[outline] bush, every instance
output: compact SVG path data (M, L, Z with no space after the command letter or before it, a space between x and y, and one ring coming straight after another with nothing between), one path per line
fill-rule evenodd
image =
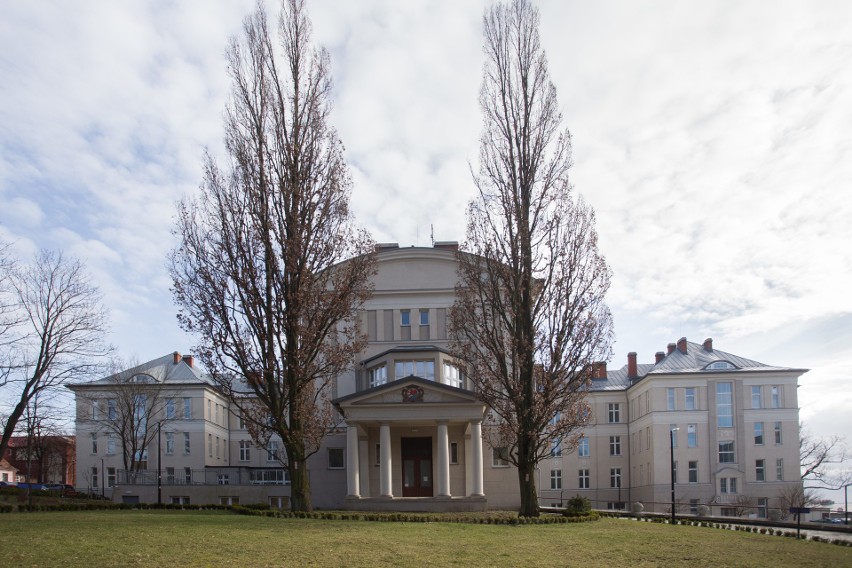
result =
M591 511L591 503L588 498L577 495L576 496L568 500L563 515L568 517L585 516L589 515Z

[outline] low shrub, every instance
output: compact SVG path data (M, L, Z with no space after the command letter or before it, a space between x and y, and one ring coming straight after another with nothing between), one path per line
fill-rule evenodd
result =
M568 517L585 516L589 515L592 509L590 500L588 498L578 495L576 495L567 501L563 515Z

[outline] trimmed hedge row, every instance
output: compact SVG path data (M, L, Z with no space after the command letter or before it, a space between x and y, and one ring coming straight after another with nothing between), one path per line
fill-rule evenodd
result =
M208 505L150 504L142 503L134 504L107 502L83 503L35 504L31 507L26 504L6 504L0 505L0 513L27 512L85 511L108 510L141 510L150 509L173 510L231 510L228 505Z
M514 515L496 516L477 514L446 514L359 512L335 512L329 511L299 512L276 510L266 510L249 506L234 505L230 509L237 514L253 516L260 516L276 518L288 518L353 521L430 523L435 522L475 524L514 525L559 524L596 521L600 518L596 512L592 512L588 515L571 517L550 515L530 518L518 517Z

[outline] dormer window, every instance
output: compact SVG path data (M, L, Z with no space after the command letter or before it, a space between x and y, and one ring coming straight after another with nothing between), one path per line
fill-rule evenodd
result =
M150 383L155 382L154 378L149 375L143 374L139 374L132 377L132 382L139 383Z
M738 368L731 363L726 361L716 361L711 363L704 368L707 370L732 370Z
M412 375L420 377L433 382L435 378L435 364L433 360L421 360L417 361L395 361L395 379L400 379Z

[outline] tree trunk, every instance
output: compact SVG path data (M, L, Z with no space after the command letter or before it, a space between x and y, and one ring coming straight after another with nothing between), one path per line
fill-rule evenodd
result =
M309 512L313 510L311 495L310 480L308 472L306 459L294 459L290 458L289 467L291 486L291 510Z
M538 517L540 514L534 473L535 474L534 464L528 463L519 466L518 470L521 504L519 516L526 517Z

